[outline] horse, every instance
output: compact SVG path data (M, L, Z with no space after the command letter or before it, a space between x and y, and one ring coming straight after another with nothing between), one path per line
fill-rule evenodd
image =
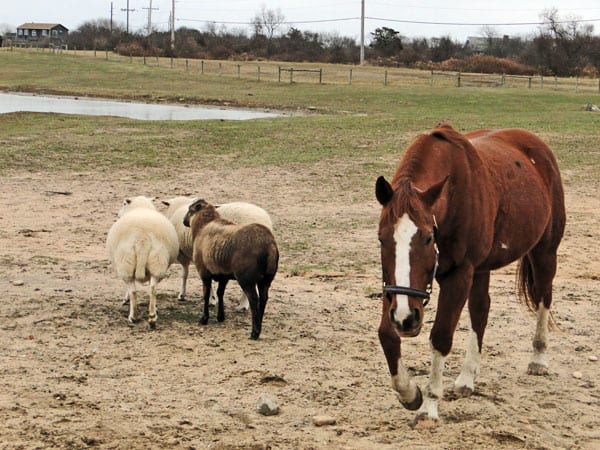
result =
M436 426L439 420L438 401L443 395L442 375L445 360L452 348L453 337L462 310L467 301L471 327L464 364L454 384L456 394L465 397L472 395L480 366L482 346L490 305L489 285L491 271L517 261L517 296L538 316L533 341L533 355L527 371L532 375L546 375L548 371L546 351L548 326L554 323L550 310L552 302L552 285L557 267L557 250L563 235L566 220L562 182L556 159L549 147L538 136L520 129L476 130L463 135L444 122L433 129L418 136L405 152L390 183L382 175L376 180L375 195L382 207L378 233L380 244L383 285L381 318L378 334L391 376L392 386L404 408L417 412L412 425L421 427ZM401 337L413 337L419 335L424 322L424 308L430 297L434 280L439 284L437 310L430 334L431 356L431 373L423 393L401 362Z

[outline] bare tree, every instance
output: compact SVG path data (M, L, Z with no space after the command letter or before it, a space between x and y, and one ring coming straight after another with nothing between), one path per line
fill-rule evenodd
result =
M267 9L265 5L263 4L260 11L252 20L255 35L265 35L269 41L274 37L275 33L285 20L285 17L279 8L277 10Z

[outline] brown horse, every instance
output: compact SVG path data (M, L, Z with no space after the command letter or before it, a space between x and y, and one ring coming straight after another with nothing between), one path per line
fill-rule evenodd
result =
M564 194L556 160L548 146L532 133L516 129L476 131L463 135L445 123L430 131L420 135L405 153L390 185L382 176L376 182L376 197L383 207L379 225L383 282L382 316L379 331L379 337L400 402L409 410L418 410L415 423L434 424L438 418L438 400L443 396L442 375L445 359L452 347L454 333L462 310L467 301L472 328L463 369L453 385L458 394L468 396L473 392L475 379L479 372L481 348L490 305L489 288L490 272L519 259L518 279L519 295L533 311L537 311L537 325L533 342L533 356L527 372L537 375L547 374L548 367L545 355L552 297L552 284L557 264L557 251L565 226ZM428 385L423 394L401 362L400 338L419 335L423 322L424 309L434 278L439 284L438 306L430 337L432 352L431 373Z

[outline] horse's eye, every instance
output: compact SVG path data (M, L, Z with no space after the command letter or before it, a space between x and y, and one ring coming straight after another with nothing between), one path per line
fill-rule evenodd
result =
M426 239L425 241L425 245L428 246L432 243L433 239L433 235L429 235Z

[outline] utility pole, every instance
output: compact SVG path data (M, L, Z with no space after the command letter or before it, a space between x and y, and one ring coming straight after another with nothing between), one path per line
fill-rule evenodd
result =
M111 0L110 9L110 31L112 34L113 28L113 3Z
M127 5L126 9L121 9L121 11L126 11L127 16L126 23L126 31L128 35L129 33L129 13L135 11L135 9L130 9L129 4L129 0L127 0Z
M147 9L148 11L148 19L147 32L149 36L152 32L152 18L151 20L152 12L153 10L157 10L160 8L153 8L152 5L152 0L149 0L149 7L145 7L141 9Z
M170 16L171 22L171 51L172 55L174 54L175 46L175 0L172 0L172 5L171 18Z
M360 65L364 65L364 46L365 38L364 33L365 11L365 0L361 0L361 33L360 54Z

